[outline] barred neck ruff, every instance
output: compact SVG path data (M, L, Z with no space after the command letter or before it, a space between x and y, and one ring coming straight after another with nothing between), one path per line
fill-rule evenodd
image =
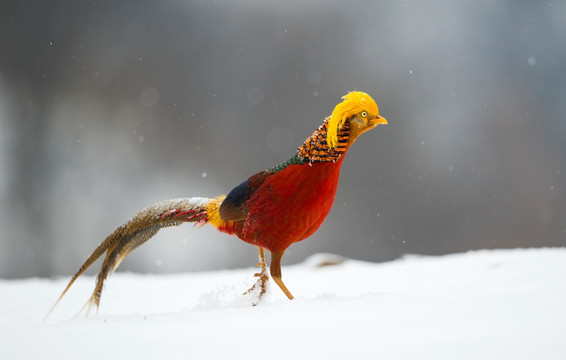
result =
M327 117L317 130L299 147L297 155L306 162L324 162L335 161L341 158L346 153L348 146L348 140L350 133L350 124L347 120L338 132L338 145L334 148L330 148L327 142L328 122L331 117Z

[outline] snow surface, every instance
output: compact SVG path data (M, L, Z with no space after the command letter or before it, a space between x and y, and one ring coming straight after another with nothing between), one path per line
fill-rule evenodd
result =
M43 358L66 359L321 359L566 359L566 249L544 249L481 251L438 257L409 256L396 261L380 264L346 260L334 266L318 266L333 257L318 255L300 264L283 268L284 281L297 298L290 302L274 284L266 297L258 306L252 307L253 295L241 295L253 282L255 269L169 275L145 275L118 273L109 279L103 295L99 314L88 317L73 317L89 297L94 285L94 277L80 278L48 319L41 321L69 279L51 280L46 279L0 280L0 359L30 359Z

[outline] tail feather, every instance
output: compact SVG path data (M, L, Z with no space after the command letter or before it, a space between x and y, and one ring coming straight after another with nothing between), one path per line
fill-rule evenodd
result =
M168 200L152 204L144 209L118 228L105 239L84 262L73 276L45 318L49 316L75 281L79 277L101 256L106 253L104 261L98 274L95 288L88 301L80 312L86 308L88 313L94 306L98 309L104 282L107 278L131 252L151 238L162 228L180 225L185 222L191 222L201 226L207 223L209 218L207 211L212 201L218 202L219 198L215 199L193 197Z

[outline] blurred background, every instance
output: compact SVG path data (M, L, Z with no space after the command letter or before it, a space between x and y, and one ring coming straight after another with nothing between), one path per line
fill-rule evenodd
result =
M387 261L406 254L444 254L477 249L566 246L566 1L391 1L243 1L112 1L2 1L0 10L0 278L70 275L110 232L148 204L168 198L224 194L252 174L288 159L347 91L358 89L371 94L390 123L362 136L348 154L333 210L319 231L309 239L288 248L283 264L294 264L319 251L371 261ZM190 225L164 230L125 261L120 270L161 273L255 266L258 257L255 247L206 227L197 231Z

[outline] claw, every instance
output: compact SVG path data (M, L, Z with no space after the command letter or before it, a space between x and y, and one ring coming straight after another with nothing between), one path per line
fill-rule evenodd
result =
M246 295L250 294L254 292L259 288L259 292L257 301L252 304L254 306L258 305L259 302L267 291L269 276L267 273L258 273L253 275L260 278L247 290L242 295Z
M253 302L253 306L256 306L267 291L268 282L269 280L269 276L266 265L265 261L263 248L260 247L259 250L260 262L256 265L261 267L261 271L254 274L254 277L257 277L258 279L253 286L243 293L244 296L253 292L258 288L260 288L257 302Z

